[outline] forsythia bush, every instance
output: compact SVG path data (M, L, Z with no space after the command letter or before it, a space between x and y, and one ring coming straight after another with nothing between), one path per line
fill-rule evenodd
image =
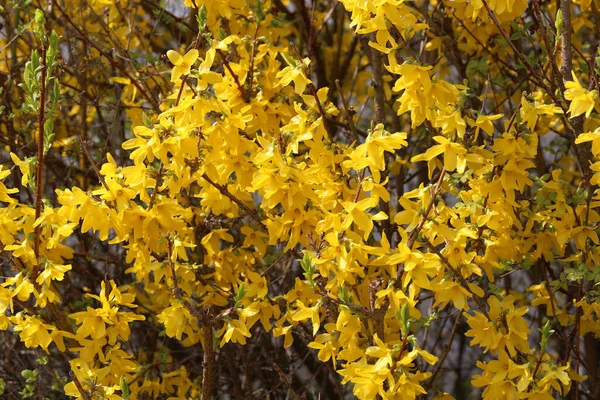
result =
M7 398L159 399L212 398L509 399L600 398L597 338L600 334L600 199L599 0L414 0L84 0L6 1L0 5L0 331L0 394Z

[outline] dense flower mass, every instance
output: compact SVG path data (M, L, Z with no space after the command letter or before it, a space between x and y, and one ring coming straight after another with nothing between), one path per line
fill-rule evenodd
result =
M0 7L0 331L4 360L0 360L0 396L95 399L278 398L441 399L463 398L506 399L600 398L595 338L600 335L600 236L600 132L598 0L544 2L536 0L421 1L383 0L192 0L165 2L141 0L16 2Z

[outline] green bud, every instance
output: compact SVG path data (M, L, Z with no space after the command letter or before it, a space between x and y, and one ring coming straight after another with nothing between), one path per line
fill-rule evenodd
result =
M146 126L147 128L151 128L152 126L153 125L151 120L148 115L144 112L142 112L142 121L145 127Z
M402 327L402 332L405 336L409 329L409 320L410 316L409 307L407 303L405 303L402 307L400 314L400 316Z
M40 39L45 37L45 32L44 27L46 20L43 11L40 9L36 9L34 19L36 26L35 30Z
M561 9L558 9L556 16L555 22L555 26L557 34L557 37L561 35L562 33L563 18L562 11Z
M207 9L205 5L203 5L198 9L197 19L199 30L203 32L206 27L207 23Z
M120 381L120 388L124 399L127 400L129 399L130 392L128 384L125 378L126 377L121 376Z
M246 290L245 289L245 284L243 283L241 283L238 289L236 296L236 302L235 306L236 308L240 306L241 302L243 299L245 295Z

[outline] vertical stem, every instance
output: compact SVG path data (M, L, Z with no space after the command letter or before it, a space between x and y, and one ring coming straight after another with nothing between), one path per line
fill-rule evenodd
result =
M38 123L39 127L37 139L37 157L36 180L36 188L35 197L36 201L35 218L36 220L40 218L42 205L43 183L44 144L44 128L46 116L45 113L46 86L46 76L47 72L46 57L46 45L42 42L41 61L42 65L41 74L41 83L39 106ZM41 225L36 225L34 232L34 251L36 258L36 263L33 268L31 276L31 281L35 282L40 270L41 262L40 257Z
M349 109L348 103L344 97L340 83L337 78L334 82L339 96L341 99L345 117L350 128L352 133L353 137L357 144L360 144L360 138L357 132L353 122L352 116Z
M552 45L551 45L546 27L546 22L543 16L539 2L539 0L534 0L532 3L535 15L539 25L540 33L543 39L552 70L552 77L555 82L563 93L565 89L564 82L560 76L561 72L558 67L556 61L555 57L553 57Z
M571 0L560 0L560 7L563 17L563 23L561 37L561 62L562 60L561 71L564 83L572 79L571 73L572 69L572 43ZM574 151L577 157L585 182L588 183L591 177L591 173L589 163L592 158L590 143L583 143L574 146ZM568 120L573 128L572 136L571 140L575 140L578 135L583 132L584 124L584 116L579 116Z
M178 284L178 281L175 269L175 263L173 262L172 251L173 244L171 238L168 238L167 242L168 244L168 253L169 261L168 259L170 270L171 272L174 285L174 293L176 297L181 301L182 297L181 291Z
M212 326L210 318L210 309L206 310L203 310L206 317L202 323L202 329L204 349L204 354L202 378L202 391L201 400L208 400L211 398L211 394L213 377L214 352L213 345L213 335Z
M385 125L386 120L385 111L385 101L386 103L383 81L383 68L382 53L374 49L369 46L366 36L362 42L365 51L369 58L372 70L372 83L374 90L375 118L376 124L381 124ZM382 230L391 241L393 233L392 227L388 218L381 223ZM384 212L389 218L390 212L389 204L380 198L379 204L380 210ZM370 36L370 40L376 42L376 36L374 32Z
M563 81L571 80L572 60L572 52L571 33L572 29L571 22L571 0L560 0L560 7L563 17L561 48L561 57L562 63L561 68L561 72L563 76Z
M369 59L370 59L373 77L373 85L375 94L374 98L375 102L375 119L377 124L385 124L385 95L383 83L383 71L382 54L377 50L370 48L367 41L364 41L365 51L368 51ZM373 33L370 38L372 41L376 41L375 33Z
M253 95L253 87L254 71L255 67L254 67L256 52L256 45L259 28L260 24L260 21L256 20L256 26L252 43L251 57L250 66L247 79L248 89L246 93L250 101Z

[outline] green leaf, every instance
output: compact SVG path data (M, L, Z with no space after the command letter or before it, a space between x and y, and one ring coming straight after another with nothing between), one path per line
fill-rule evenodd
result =
M198 10L197 19L199 29L201 32L205 30L207 23L207 10L206 5L203 4Z
M306 253L305 253L303 258L300 263L304 271L304 276L313 289L315 286L313 279L314 273L316 269L316 267L310 256Z
M40 9L36 9L34 19L36 26L36 27L35 31L39 38L44 38L45 36L45 32L44 27L46 20L43 11Z
M49 356L42 356L38 358L37 358L36 362L41 365L47 365L49 360L48 357Z
M146 126L147 128L151 128L153 125L151 120L148 115L144 112L142 112L142 121L145 127Z
M557 11L556 16L555 23L556 33L557 37L560 37L562 33L563 19L562 9L559 8Z
M235 306L236 308L240 306L241 302L242 301L244 297L246 292L245 288L245 284L242 282L239 286L238 290L236 294L236 302Z
M47 119L44 124L44 130L45 138L49 141L50 141L50 137L53 132L54 125L54 121L51 119Z
M121 376L120 381L120 387L124 400L128 400L129 398L130 392L128 384L125 378L126 377Z
M403 336L404 334L405 336L409 329L409 320L410 316L409 307L407 303L405 303L402 307L400 314L400 318L402 326L401 328L402 330Z

